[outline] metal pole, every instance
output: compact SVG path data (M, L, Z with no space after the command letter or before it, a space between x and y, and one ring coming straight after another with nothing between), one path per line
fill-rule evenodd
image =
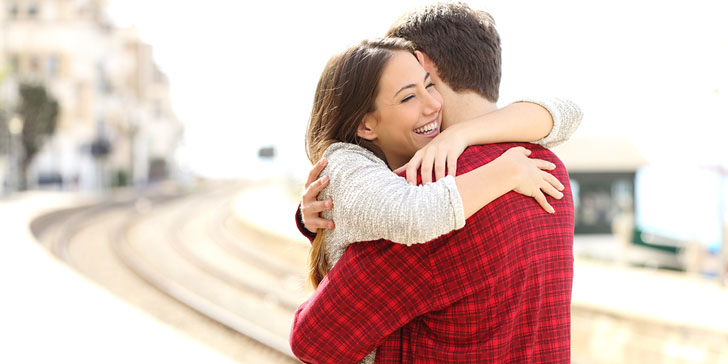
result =
M720 182L719 193L720 219L722 230L721 228L722 236L722 244L719 256L719 268L718 277L719 283L723 288L727 284L726 280L728 267L728 216L726 216L725 200L726 198L725 192L726 188L726 176L728 173L728 169L720 167L719 172L721 176Z
M722 243L719 268L720 270L718 277L720 286L724 287L728 284L727 279L728 271L728 219L724 218L723 220L722 239Z
M10 133L11 139L10 152L12 156L10 159L12 170L10 174L11 184L10 192L15 192L20 189L21 175L23 172L21 162L22 164L22 135L24 124L23 118L15 114L8 123L9 127L8 128Z

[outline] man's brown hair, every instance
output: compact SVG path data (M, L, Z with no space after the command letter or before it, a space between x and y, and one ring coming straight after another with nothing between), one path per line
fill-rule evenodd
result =
M427 54L438 68L440 78L455 91L471 90L493 102L498 100L501 75L501 53L500 38L491 15L484 11L474 10L464 3L437 3L416 10L403 16L393 24L386 36L403 38L412 42L417 49Z

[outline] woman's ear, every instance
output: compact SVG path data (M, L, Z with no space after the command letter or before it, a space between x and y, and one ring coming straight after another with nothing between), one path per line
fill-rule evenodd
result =
M366 114L362 119L357 128L357 136L364 139L371 141L376 139L377 135L375 129L378 121L372 112Z

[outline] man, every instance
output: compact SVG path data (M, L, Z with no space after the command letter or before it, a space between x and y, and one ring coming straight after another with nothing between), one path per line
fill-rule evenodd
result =
M410 246L381 241L352 244L319 286L314 295L297 310L291 335L292 351L306 363L355 363L376 348L376 363L569 363L570 351L570 304L573 260L573 204L566 169L553 153L536 145L513 143L469 147L458 160L457 174L465 173L496 158L510 147L521 145L533 150L531 157L549 160L558 166L552 173L565 184L564 199L551 201L556 214L547 214L533 200L513 192L494 201L471 217L464 228L427 243ZM487 13L472 10L466 4L437 4L406 15L392 26L387 35L406 38L416 44L418 58L433 79L443 97L445 106L443 124L452 125L495 110L500 80L500 41L491 17Z

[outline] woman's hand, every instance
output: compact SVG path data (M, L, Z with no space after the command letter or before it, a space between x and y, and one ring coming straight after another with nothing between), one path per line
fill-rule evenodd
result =
M509 163L514 169L513 177L515 177L513 190L525 196L532 197L549 213L555 212L552 206L548 203L544 194L545 193L557 199L561 199L564 195L559 191L563 191L564 187L553 175L543 170L553 170L556 166L552 163L545 160L529 158L531 151L522 147L515 147L508 150L498 158Z
M306 229L313 233L317 232L318 229L333 229L334 225L333 221L327 220L320 217L320 212L333 208L333 201L330 199L323 201L318 201L318 194L328 185L329 181L327 176L319 178L320 173L327 166L327 161L324 157L312 167L305 185L305 189L301 201L301 212L302 220Z
M422 182L424 184L436 181L445 177L447 167L447 175L456 176L457 162L458 158L469 145L463 133L458 133L457 125L454 125L449 128L438 135L424 147L417 151L408 163L393 172L400 174L402 170L406 170L406 179L411 185L415 185L417 181L417 170L421 168ZM432 180L433 168L435 175L434 180Z

